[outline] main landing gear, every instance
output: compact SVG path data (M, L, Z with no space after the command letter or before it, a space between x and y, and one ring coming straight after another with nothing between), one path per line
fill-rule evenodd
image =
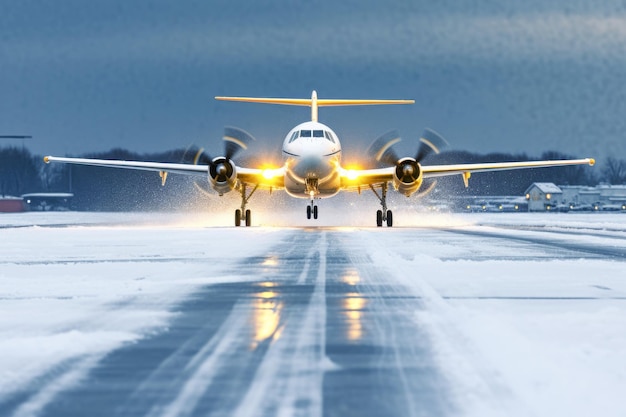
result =
M378 193L374 187L370 184L370 189L372 190L379 200L382 206L382 210L378 210L376 218L377 227L382 227L383 223L386 223L387 227L393 227L393 215L392 211L387 209L386 200L388 185L388 183L383 183L381 186L381 194Z
M235 226L238 227L241 225L242 219L247 227L251 226L251 211L246 208L247 203L258 187L257 184L247 196L246 193L246 185L245 183L240 186L239 190L242 199L241 208L235 211Z

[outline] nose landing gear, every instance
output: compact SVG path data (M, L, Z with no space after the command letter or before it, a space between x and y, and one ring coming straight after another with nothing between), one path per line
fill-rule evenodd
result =
M311 199L310 205L307 208L307 219L311 219L312 216L316 220L318 217L318 208L315 203L314 196L319 194L319 187L317 178L306 178L306 189Z
M311 200L311 204L307 206L307 219L311 219L312 216L315 219L319 218L318 217L318 207L319 206L315 205L314 200Z

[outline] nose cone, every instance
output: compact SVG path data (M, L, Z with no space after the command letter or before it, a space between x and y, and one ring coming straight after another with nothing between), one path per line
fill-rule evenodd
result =
M332 173L332 167L328 161L318 155L311 155L309 156L305 156L299 159L292 167L291 171L298 177L302 179L311 178L324 178Z

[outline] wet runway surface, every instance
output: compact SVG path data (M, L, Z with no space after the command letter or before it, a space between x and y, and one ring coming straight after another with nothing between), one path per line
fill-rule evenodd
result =
M457 279L482 263L481 279L495 279L486 265L497 265L499 270L528 262L606 261L611 268L622 263L626 250L621 234L601 244L564 240L540 233L512 235L506 230L443 227L430 229L368 229L364 231L327 228L288 229L280 232L280 238L254 256L241 256L228 265L229 273L243 277L237 282L218 282L199 286L168 309L173 315L166 325L105 354L77 356L61 362L17 392L0 399L0 415L7 416L339 416L446 416L471 414L484 408L467 405L482 395L494 416L527 397L505 376L499 376L498 363L489 363L489 355L459 322L473 302L550 303L611 302L623 309L626 291L602 279L583 284L587 289L570 292L566 286L528 292L529 286L500 288ZM123 261L140 267L152 258L127 254ZM181 256L165 254L154 262L164 264L180 261ZM487 320L484 328L493 327L494 339L508 337ZM534 407L517 409L518 415L533 415ZM202 256L187 261L202 268ZM77 265L99 261L75 259ZM206 273L220 274L213 264ZM72 374L78 369L86 370L76 377ZM104 267L117 261L108 258ZM38 266L24 261L23 267Z
M331 232L294 233L293 239L269 252L268 257L248 259L240 264L241 272L255 277L254 282L206 286L176 308L179 314L166 332L119 350L103 359L80 386L61 395L44 409L43 416L81 416L89 408L91 415L225 416L238 415L310 415L343 416L347 414L369 416L392 415L442 415L451 409L446 397L446 384L433 363L428 337L410 317L421 302L402 288L376 281L376 268L366 258L348 255Z

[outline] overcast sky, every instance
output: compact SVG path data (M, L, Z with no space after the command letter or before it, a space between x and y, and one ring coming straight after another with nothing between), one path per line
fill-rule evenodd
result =
M140 152L162 151L196 144L217 150L224 125L234 125L252 132L261 148L279 149L284 136L292 126L309 118L308 109L213 101L215 95L309 97L314 88L322 98L415 98L417 105L400 107L320 108L320 121L329 124L341 138L345 153L357 152L386 130L397 128L404 138L407 151L425 126L441 132L456 149L480 152L515 152L538 156L547 149L582 157L614 155L626 159L626 1L532 0L510 2L482 0L471 1L369 0L294 1L188 0L175 1L105 0L0 0L0 134L30 134L35 137L26 144L34 153L60 155L104 151L117 146Z

